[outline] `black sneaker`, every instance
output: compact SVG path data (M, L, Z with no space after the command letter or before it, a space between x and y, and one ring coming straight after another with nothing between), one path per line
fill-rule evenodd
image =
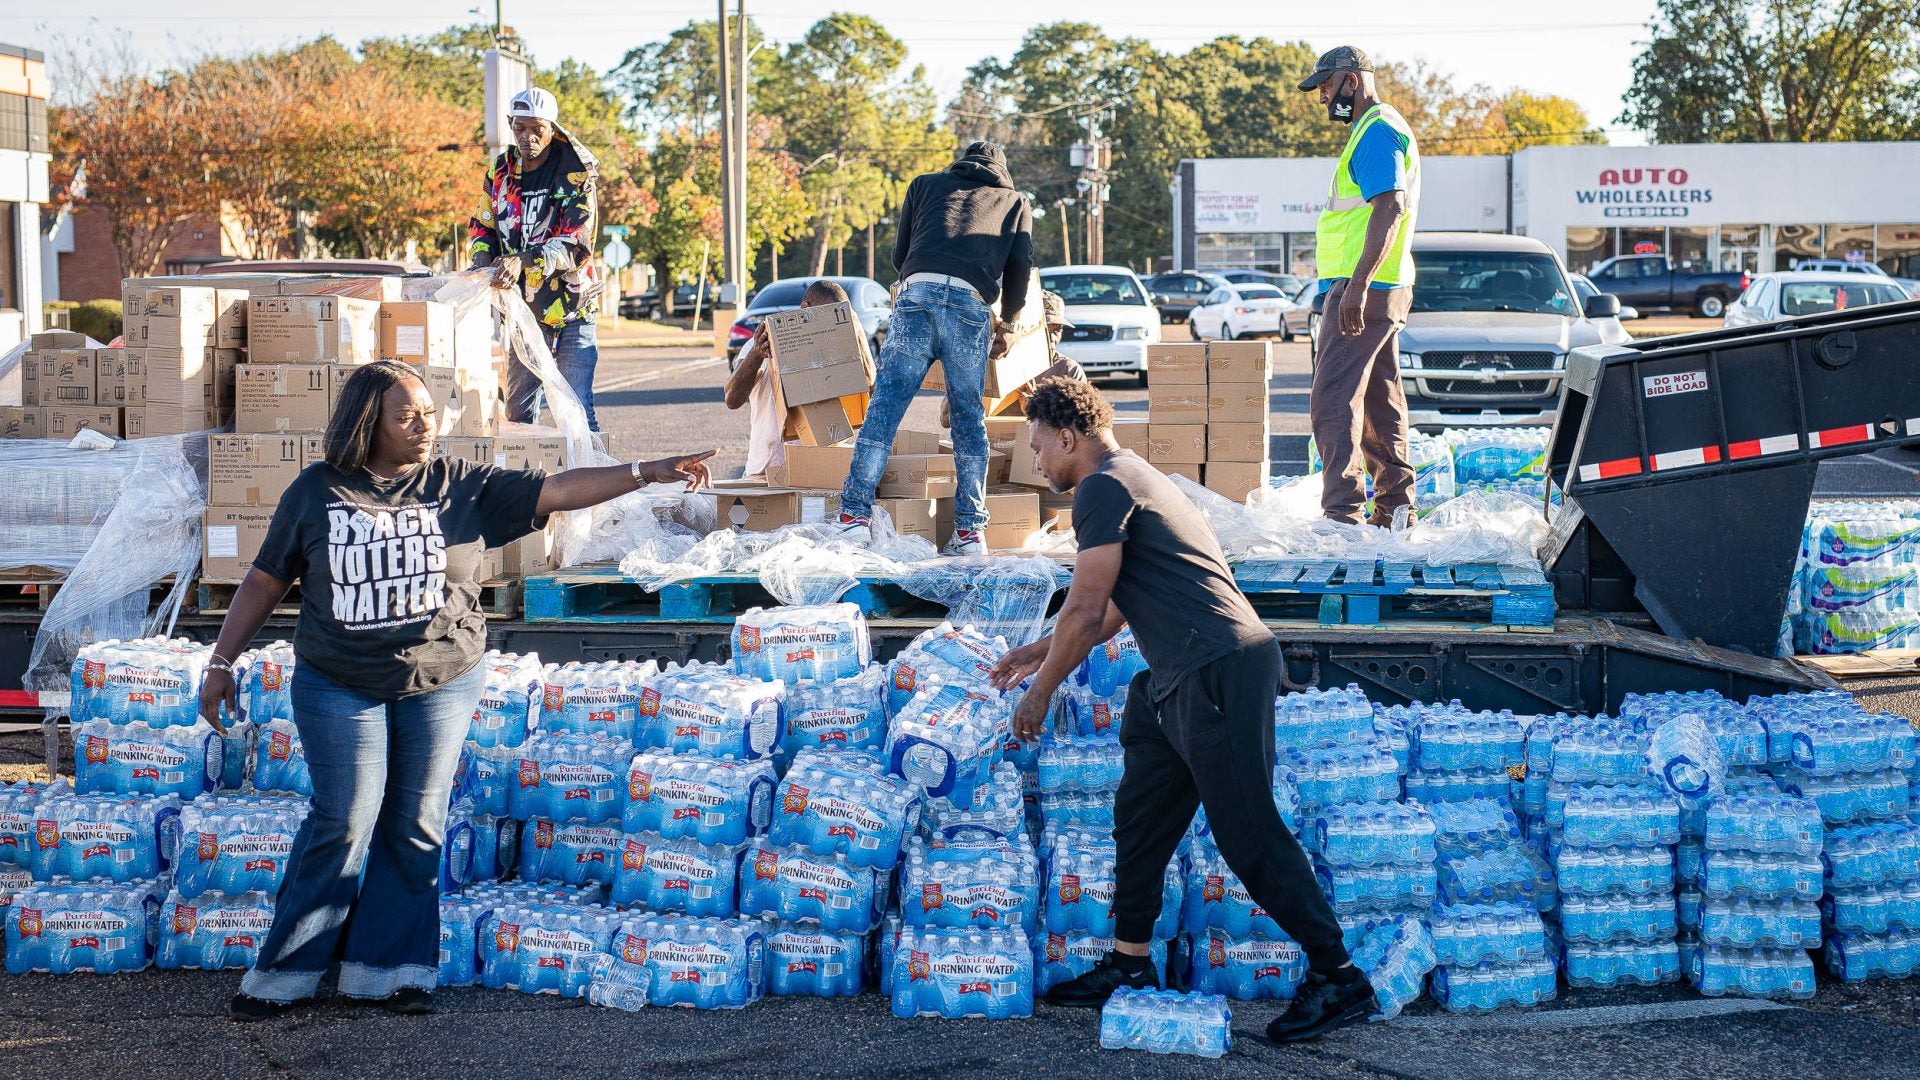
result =
M1046 992L1044 999L1048 1004L1070 1007L1101 1007L1120 988L1159 989L1159 980L1151 958L1127 956L1110 950L1095 967L1085 974L1053 987Z
M435 1009L432 993L423 989L408 987L399 990L381 1001L382 1006L390 1012L402 1015L424 1015L433 1013Z
M1336 1029L1363 1021L1376 1010L1375 990L1363 974L1351 981L1337 982L1311 973L1289 1010L1270 1024L1267 1030L1268 1038L1276 1042L1293 1042L1311 1040Z
M235 1022L249 1023L270 1019L283 1013L290 1007L290 1003L273 1002L243 994L237 994L230 1000L228 1008L228 1017Z

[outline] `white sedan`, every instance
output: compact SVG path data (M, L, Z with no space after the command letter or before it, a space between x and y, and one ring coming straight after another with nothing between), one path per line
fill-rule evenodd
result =
M1293 336L1286 324L1285 313L1295 306L1278 287L1263 283L1239 283L1215 288L1191 314L1190 325L1195 340L1233 340L1262 336L1275 336L1290 342Z
M1724 323L1728 327L1771 322L1825 312L1907 300L1904 290L1891 279L1853 273L1825 271L1790 271L1756 275L1738 299L1726 308Z

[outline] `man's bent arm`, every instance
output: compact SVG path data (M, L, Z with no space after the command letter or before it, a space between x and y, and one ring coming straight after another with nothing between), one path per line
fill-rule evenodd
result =
M1365 241L1349 285L1349 289L1363 289L1369 286L1382 261L1406 212L1406 192L1395 188L1375 196L1370 202L1372 208Z
M1051 695L1084 660L1094 647L1111 637L1124 623L1110 599L1122 562L1123 546L1114 542L1078 552L1068 596L1056 622L1046 659L1034 676L1029 693Z

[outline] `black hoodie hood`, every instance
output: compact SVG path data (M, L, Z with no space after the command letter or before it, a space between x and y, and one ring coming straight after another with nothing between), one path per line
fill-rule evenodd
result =
M1012 190L1014 186L1005 164L984 156L975 155L961 158L950 165L949 172L963 179L990 186Z

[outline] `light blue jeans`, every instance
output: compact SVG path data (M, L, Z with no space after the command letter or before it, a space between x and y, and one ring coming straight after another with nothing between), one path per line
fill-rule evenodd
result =
M591 319L581 319L556 328L543 325L542 330L560 373L583 406L592 431L599 431L593 396L593 383L598 360L597 326ZM540 379L523 364L516 360L510 364L507 400L507 419L517 423L536 423L544 403Z
M841 497L841 512L856 517L870 517L875 491L887 464L895 435L906 410L936 359L943 365L958 483L955 514L956 530L980 530L988 521L984 500L988 452L983 398L993 318L991 309L970 289L931 282L914 282L901 290L879 358L875 392L857 441L850 472Z
M484 666L478 665L435 691L394 700L377 699L336 683L307 666L297 666L291 688L292 709L314 787L310 810L296 837L277 897L274 921L255 966L244 975L240 992L266 1001L287 1002L313 997L344 933L337 986L341 995L380 1000L405 987L432 991L438 982L439 876L449 799L464 740L484 682Z

